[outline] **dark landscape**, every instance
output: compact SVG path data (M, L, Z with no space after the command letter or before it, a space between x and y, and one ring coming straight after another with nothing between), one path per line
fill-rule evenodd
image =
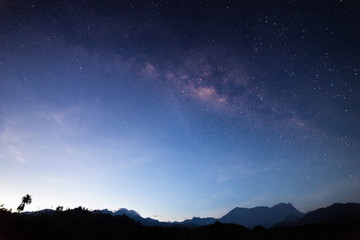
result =
M3 207L0 211L0 240L17 239L275 239L330 239L355 240L360 238L360 204L354 203L341 204L339 203L304 214L299 213L291 204L282 203L271 208L259 207L250 209L236 208L220 219L209 218L205 219L195 218L181 222L167 223L151 219L143 219L136 212L123 209L116 212L105 210L90 211L82 207L65 210L60 209L54 210L44 210L35 212L13 213ZM279 215L288 214L283 220L270 226L270 219L275 220ZM235 222L242 222L247 225L251 224L255 225L251 229ZM259 223L267 223L268 227L264 227Z

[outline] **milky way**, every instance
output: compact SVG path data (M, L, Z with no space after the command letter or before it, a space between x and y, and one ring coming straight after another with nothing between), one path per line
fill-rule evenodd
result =
M178 220L195 216L220 216L234 207L270 206L280 202L289 202L304 212L336 202L360 202L360 121L360 5L356 0L332 1L160 1L12 1L2 0L0 6L0 202L15 209L24 194L28 193L33 196L32 210L60 206L116 209L123 207L134 209L144 216L156 217L161 220Z

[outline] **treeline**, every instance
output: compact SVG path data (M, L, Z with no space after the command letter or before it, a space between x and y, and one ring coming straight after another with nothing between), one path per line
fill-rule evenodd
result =
M126 216L114 216L91 212L81 207L75 209L63 211L46 212L38 214L20 214L14 213L4 210L0 212L0 239L116 239L115 236L122 236L126 237L137 229L142 227L141 225Z
M114 239L221 239L271 239L277 240L288 239L341 239L345 240L349 239L360 239L360 224L334 225L309 225L301 227L294 227L266 229L260 226L256 227L251 230L239 225L233 224L222 224L218 222L211 225L195 228L188 228L183 226L161 227L154 227L142 226L141 224L126 216L113 216L89 211L81 207L75 209L63 211L60 210L51 212L36 214L25 214L13 213L5 209L0 210L0 240L25 239Z

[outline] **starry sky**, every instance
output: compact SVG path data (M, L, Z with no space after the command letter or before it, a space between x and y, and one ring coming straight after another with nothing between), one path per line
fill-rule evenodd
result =
M305 212L337 202L360 202L360 3L356 0L331 0L215 1L75 0L50 1L40 0L0 0L0 203L15 210L25 193L33 196L33 203L24 210L81 206L91 209L134 209L144 216L166 221L181 220L195 216L221 217L234 207L271 206L280 202L290 202L301 211Z

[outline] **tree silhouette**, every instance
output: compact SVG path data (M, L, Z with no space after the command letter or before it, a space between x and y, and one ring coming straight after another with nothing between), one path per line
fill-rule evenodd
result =
M58 206L56 209L57 212L63 211L63 206Z
M0 211L8 211L8 209L4 207L4 204L0 204Z
M22 202L18 207L17 209L18 213L24 210L25 204L31 204L32 200L32 197L28 194L26 195L22 198Z

